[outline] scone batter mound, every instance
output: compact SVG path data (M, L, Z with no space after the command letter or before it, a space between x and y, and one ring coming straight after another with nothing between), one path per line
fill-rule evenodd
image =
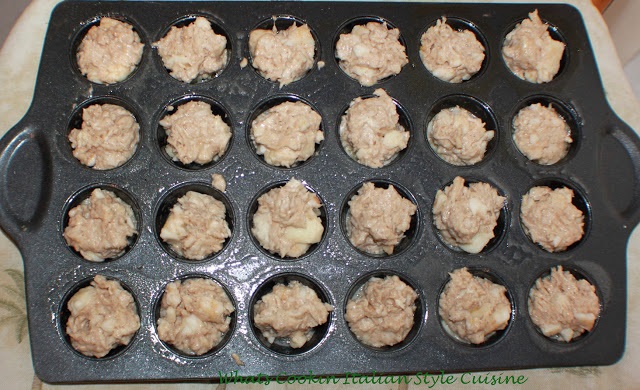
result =
M320 241L324 231L324 227L320 218L320 209L322 205L318 196L307 190L299 180L291 179L284 186L272 189L258 198L258 207L253 217L252 233L263 248L282 257L299 257L306 253L310 246Z
M160 233L161 239L168 244L177 254L191 260L201 260L210 255L219 252L222 248L226 239L232 234L225 219L226 211L224 204L210 195L189 191L184 196L180 197L172 208L168 217Z
M506 295L506 288L481 277L474 276L465 268L461 268L450 273L451 280L446 285L440 297L439 304L439 313L449 331L465 342L476 344L482 344L497 331L506 328L511 316L511 305Z
M264 295L254 306L254 324L262 333L269 343L273 343L276 338L288 338L290 348L301 348L312 338L314 328L327 322L329 314L334 308L330 304L322 302L314 290L297 281L292 281L287 285L279 283L275 285L270 293Z
M514 129L513 138L515 143L518 148L528 159L544 165L550 165L556 163L566 156L570 145L573 141L571 137L571 130L563 118L556 111L550 104L547 108L539 103L535 103L520 110L514 119L513 123Z
M568 342L585 332L591 331L600 312L600 303L595 291L595 287L586 280L577 280L574 275L567 271L563 271L562 265L551 269L551 275L536 280L535 286L529 291L528 310L533 322L545 336L554 338L560 341Z
M210 104L200 101L190 101L178 107L175 113L166 116L158 123L164 128L167 135L167 144L165 149L174 161L179 161L184 164L196 163L202 165L219 159L227 149L231 134L230 128L219 115L213 115Z
M442 17L436 24L428 29L421 38L420 56L426 68L435 76L444 81L458 83L469 79L479 71L485 57L483 45L477 39L474 33L468 30L454 31L446 22L446 17Z
M564 187L553 190L545 186L534 187L522 197L521 211L521 218L525 232L533 241L549 252L557 252L565 250L574 243L579 241L584 233L584 214L572 202L574 194L572 189Z
M441 111L429 122L427 130L427 136L429 143L435 152L444 160L454 165L462 166L465 165L472 165L481 161L484 157L488 143L495 135L495 130L487 130L484 122L470 112L465 109L455 106Z
M93 104L84 108L82 114L82 124L80 129L72 129L69 134L69 138L74 156L83 164L97 170L111 169L121 165L131 158L136 150L139 140L139 131L140 127L133 115L123 107L112 104Z
M362 343L374 347L392 346L403 341L414 325L414 315L416 308L415 302L418 296L415 291L397 276L393 275L384 278L372 277L365 284L357 296L348 301L345 316L351 330Z
M72 247L77 251L88 261L101 262L107 259L116 257L122 254L129 244L128 238L137 234L135 216L131 207L110 191L98 189L92 191L91 195L68 213L69 219L63 235L68 245Z
M70 315L66 325L66 332L70 339L73 348L84 355L100 358L105 356L114 348L120 345L128 345L134 335L140 327L140 322L134 300L130 293L123 289L118 281L108 280L103 275L96 275L90 285L81 289L72 296L67 305Z
M451 185L442 190L438 190L433 207L433 218L436 226L440 233L443 240L450 245L471 253L479 253L495 235L493 231L496 226L499 215L505 201L504 197L498 195L497 190L487 183L471 183L467 188L462 177L456 177Z
M216 34L213 30L209 21L203 17L197 17L195 21L184 27L172 26L166 36L153 44L157 49L165 67L170 71L171 76L183 82L188 83L198 78L208 78L226 66L228 53L226 48L227 40L224 36Z
M386 189L378 188L371 182L366 182L348 202L349 210L347 217L347 232L350 242L357 248L368 253L376 255L385 254L389 255L393 254L395 247L405 237L404 233L410 228L411 218L417 211L417 207L414 203L400 195L392 184Z
M362 86L372 86L387 77L400 73L402 67L408 63L405 47L399 42L400 31L396 29L389 29L386 23L372 21L364 25L356 25L349 34L341 34L336 46L336 57L340 60L339 65L349 76L359 81Z
M324 134L320 128L322 117L305 103L298 101L296 102L285 102L269 109L257 116L251 124L251 138L256 148L257 154L263 155L266 162L271 165L289 167L298 162L305 161L315 153L315 146L324 139Z
M545 83L551 81L559 70L565 47L564 43L555 40L549 35L547 23L543 23L536 11L529 13L529 19L525 19L519 24L506 36L502 50L503 57L510 70L521 79L534 83Z
M346 152L359 163L374 168L379 168L385 166L395 158L399 152L407 147L410 134L399 122L399 118L394 101L383 89L375 89L374 97L363 99L359 97L352 101L349 108L342 117L339 129L341 143Z
M161 302L160 315L157 325L158 336L162 340L172 345L179 350L189 355L201 355L209 351L220 343L230 327L231 319L230 315L235 309L231 301L222 287L212 279L198 278L191 278L184 281L178 280L167 285Z
M314 65L315 42L309 28L306 24L299 26L294 24L285 30L278 31L274 25L273 30L257 29L250 32L249 39L249 46L253 67L257 69L262 76L270 80L279 82L281 87L294 81L301 79Z
M122 81L128 77L140 62L143 52L144 45L141 41L139 36L128 23L105 17L100 20L99 24L91 27L80 44L76 56L77 62L80 72L93 82L103 84L110 84Z

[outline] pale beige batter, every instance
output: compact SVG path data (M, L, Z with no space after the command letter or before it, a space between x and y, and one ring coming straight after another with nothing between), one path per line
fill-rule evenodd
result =
M249 47L253 66L257 69L262 76L270 80L279 82L281 87L301 78L314 66L315 42L307 24L299 26L294 24L285 30L278 31L274 25L273 30L257 29L250 32L249 39Z
M473 276L465 267L449 273L451 279L440 296L439 305L439 313L448 331L463 341L474 344L482 344L497 331L506 328L511 317L512 308L509 300L506 295L506 288L481 277Z
M80 44L76 55L77 63L81 73L87 77L90 81L101 84L110 84L122 81L128 77L135 69L142 57L144 45L141 41L139 36L130 24L108 17L100 18L99 24L91 27Z
M114 280L107 280L103 275L96 275L90 285L79 290L72 296L67 305L70 315L66 325L66 332L70 339L73 348L84 355L100 358L105 356L114 348L120 345L128 345L134 335L140 327L140 321L134 300L130 293L122 288L119 282Z
M347 302L345 317L350 329L362 343L375 347L391 346L402 342L414 325L414 315L416 308L415 302L418 297L417 293L397 276L393 275L383 278L373 277L368 280L358 294Z
M354 99L341 119L339 130L341 143L347 154L361 164L374 168L379 168L388 164L396 157L398 153L406 148L411 134L399 122L399 117L394 100L382 89L376 89L373 97L364 99L360 97Z
M320 241L324 231L324 227L320 218L320 209L322 205L318 196L306 189L300 180L292 179L283 186L273 189L258 198L258 208L253 216L251 232L263 248L282 257L299 257L305 254L312 245Z
M533 83L545 83L551 81L559 70L565 47L564 43L554 40L548 32L548 25L542 22L536 10L528 14L530 19L525 19L519 24L507 35L503 44L502 55L509 69L518 77Z
M101 262L107 259L122 255L129 244L129 238L137 234L136 225L136 219L132 208L126 203L116 196L113 192L97 188L92 191L91 195L68 213L69 219L63 235L68 245L72 247L86 259L90 261Z
M600 303L594 287L586 279L577 280L569 271L563 271L562 265L551 269L551 275L536 280L535 286L529 291L528 310L533 322L545 336L553 338L560 341L569 342L576 337L593 329L600 312Z
M279 283L274 286L272 291L264 295L254 306L254 323L269 343L273 343L276 338L288 338L290 348L302 348L313 335L314 328L327 322L329 314L334 309L332 305L322 302L314 290L297 281L292 281L286 285Z
M485 57L483 45L478 41L474 33L468 30L454 31L446 22L446 17L442 17L436 24L428 29L421 38L420 56L426 68L435 76L444 81L458 83L469 79L479 71Z
M164 65L170 72L171 76L183 82L188 83L199 78L205 79L211 77L225 66L227 62L227 40L224 36L215 33L209 21L203 17L197 17L192 23L183 27L172 26L166 36L153 44L161 57Z
M220 343L230 328L231 315L235 310L233 304L224 290L220 285L211 279L199 278L191 278L184 281L178 280L167 285L161 302L160 317L157 323L157 330L160 339L172 345L182 352L191 355L201 355L209 351Z
M340 67L351 77L359 81L362 86L372 86L387 77L400 73L402 67L409 62L404 47L399 40L400 32L397 28L389 29L386 23L372 21L364 25L355 25L349 34L341 34L336 45L336 56L339 60Z
M97 170L104 170L119 167L131 158L135 152L140 138L139 131L140 127L132 113L120 106L112 104L93 104L84 108L82 114L82 124L80 129L72 129L69 134L69 138L74 156L83 164Z
M347 232L351 243L360 250L376 255L385 254L392 255L396 247L405 236L405 232L410 228L411 218L417 211L417 207L414 203L400 195L392 184L387 189L375 187L374 183L366 182L348 202L349 210L347 217Z
M498 195L497 190L487 183L472 183L467 187L463 178L458 176L454 180L452 184L437 192L433 207L433 216L434 222L441 235L442 239L451 246L457 247L469 253L479 253L494 236L494 229L505 201L504 197Z

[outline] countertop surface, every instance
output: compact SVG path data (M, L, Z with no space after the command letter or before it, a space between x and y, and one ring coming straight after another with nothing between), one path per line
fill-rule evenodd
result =
M130 388L134 389L159 388L244 388L252 385L222 385L207 383L132 384L56 386L43 383L34 375L31 360L26 319L23 285L23 268L21 256L14 244L0 233L0 362L0 376L4 389L81 388ZM523 376L526 380L519 388L533 388L564 389L569 387L589 389L610 388L640 388L640 276L640 234L637 228L630 238L627 254L628 296L628 320L626 328L626 350L622 360L611 366L542 369L507 371L503 375ZM0 134L4 133L17 123L28 110L32 98L44 36L51 11L60 0L34 0L17 22L0 52ZM589 0L570 0L562 2L575 5L581 12L585 21L609 103L618 116L638 132L640 128L640 105L634 96L626 79L604 21ZM456 374L450 384L422 385L409 384L410 388L444 387L449 388L495 388L491 384L474 386L463 383L462 374ZM371 384L366 387L389 388L407 388L406 384ZM269 387L280 388L297 387L293 385L271 383ZM482 377L501 374L480 372L475 377ZM518 2L522 1L485 1L489 3ZM323 387L346 387L342 383ZM558 3L554 1L538 0L537 3Z

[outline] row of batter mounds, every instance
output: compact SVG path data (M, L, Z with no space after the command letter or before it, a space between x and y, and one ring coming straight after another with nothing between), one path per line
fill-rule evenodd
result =
M256 153L255 145L251 139L251 124L256 117L265 111L281 103L299 101L308 105L323 117L321 125L325 140L317 144L315 154L304 162L294 164L293 168L298 167L323 155L323 145L329 137L340 138L338 128L342 117L349 107L347 103L340 112L335 114L336 129L328 129L326 117L314 102L293 94L278 94L264 99L255 106L247 118L233 118L225 104L212 97L201 95L188 94L177 98L169 102L155 114L150 124L140 123L139 107L117 96L103 96L90 99L82 103L72 112L66 134L75 128L80 128L82 124L82 109L93 104L114 104L122 107L132 113L141 126L141 144L146 136L150 136L157 146L157 150L167 162L180 168L193 170L210 168L224 159L230 152L234 137L244 133L247 146L258 160L273 169L288 169L267 164L262 156ZM210 105L214 115L219 115L232 130L232 139L228 142L230 146L221 158L206 164L189 163L185 164L174 160L166 153L167 137L165 129L158 123L161 119L175 111L170 111L169 107L176 108L190 101L201 101ZM519 150L512 139L513 125L507 131L498 124L500 122L489 105L472 96L459 94L442 97L432 104L426 122L416 123L400 101L394 99L399 117L399 124L410 132L409 146L398 153L398 155L390 164L400 161L412 148L411 144L415 142L416 137L426 137L428 123L442 110L457 106L466 109L484 122L487 130L495 130L495 135L488 143L484 158L477 165L489 161L496 153L502 136L509 138L513 149L524 161L529 161ZM576 111L572 106L552 96L539 94L527 97L516 103L509 117L510 124L520 110L530 105L539 103L545 106L551 105L567 124L571 131L571 139L575 141L570 145L567 155L555 165L565 163L575 156L579 147L582 131ZM428 147L430 153L440 161L450 164L440 158L432 148ZM71 145L67 142L66 148L71 159ZM135 153L130 160L123 165L135 163ZM237 121L244 124L242 129L238 131ZM363 99L376 96L374 95L362 95ZM148 133L143 130L150 127L152 130Z
M222 202L226 209L226 221L231 231L231 236L227 238L222 249L218 252L211 255L200 261L210 261L224 255L236 235L247 234L257 250L269 257L277 260L292 261L304 258L312 254L320 247L324 247L328 237L327 226L339 226L344 240L353 250L365 256L382 257L396 257L423 239L422 229L431 228L444 246L457 253L464 254L460 249L451 247L442 238L432 221L431 204L423 205L419 204L416 197L404 186L395 182L375 179L371 180L377 187L386 188L392 184L404 198L408 199L418 207L418 211L412 216L409 229L405 232L405 236L396 247L392 255L374 255L360 250L351 244L347 230L347 221L349 210L349 201L361 187L361 182L342 197L341 205L337 216L328 215L323 194L318 194L313 188L313 184L303 182L308 190L315 193L321 199L320 218L325 228L320 242L312 245L306 253L298 258L280 257L265 250L254 237L250 230L253 223L253 216L257 209L259 197L272 189L285 185L285 181L271 183L259 191L252 199L248 209L243 211L234 206L235 202L226 194L202 182L183 183L174 187L161 197L154 209L155 221L142 221L142 212L134 195L120 188L109 185L99 185L86 187L71 197L67 202L61 217L62 225L59 231L64 231L68 222L68 211L90 196L93 189L99 188L111 191L131 207L136 217L138 233L145 226L151 226L158 244L174 259L181 261L192 262L176 253L159 235L173 206L181 196L190 191L194 191L209 195ZM563 179L544 179L536 181L531 187L547 186L553 189L564 187L572 189L574 193L572 203L584 214L584 233L582 239L573 244L565 251L555 253L564 254L579 246L588 236L591 223L590 207L583 190ZM510 219L515 218L519 220L520 208L514 209L522 197L518 199L508 199L502 208L494 232L494 236L480 253L486 253L491 251L502 243L510 225ZM485 182L497 189L499 195L505 196L505 192L489 180L473 177L466 177L466 185L476 182ZM138 234L130 238L128 246L123 254L106 261L113 261L126 255L136 243ZM239 232L237 228L239 218L246 218L247 232ZM549 254L527 237L523 239L540 251ZM338 218L336 225L332 222L334 218ZM69 247L81 259L80 254ZM435 192L430 196L435 197Z
M217 17L206 14L193 14L185 16L171 22L159 33L148 33L138 25L125 16L116 14L109 17L131 24L140 37L145 46L143 58L137 68L124 82L133 77L139 68L143 67L148 60L144 57L153 57L152 61L157 61L160 67L164 67L160 57L155 50L152 56L149 52L152 44L165 36L172 26L183 27L194 21L196 17L201 16L209 20L215 33L224 36L227 40L227 47L228 53L239 53L235 45L247 45L239 42L238 38L228 33L229 29ZM479 71L467 82L481 78L491 57L498 57L503 65L505 72L510 73L515 78L502 58L502 53L490 53L488 40L475 23L471 21L453 16L447 16L447 23L455 30L470 30L485 49L485 58ZM336 30L330 50L335 53L335 46L341 34L350 33L355 25L363 25L372 21L381 23L386 22L389 28L400 28L400 41L407 51L407 38L419 42L422 35L429 27L434 26L439 18L428 22L423 30L416 37L404 37L402 33L402 26L398 26L391 21L377 16L366 16L343 22ZM253 29L271 29L275 25L278 30L283 30L294 24L301 25L306 23L303 19L290 15L281 15L258 22ZM90 27L99 23L101 16L97 16L83 24L82 28L72 41L71 52L71 62L72 66L79 76L83 77L77 65L76 58L77 48ZM315 44L314 66L307 74L317 71L323 66L318 66L318 62L322 60L322 47L313 26L309 25ZM239 66L243 58L248 59L251 64L251 56L247 46L241 50L244 57L236 57L230 55L227 64L211 78L221 75L228 67ZM548 31L553 39L564 43L566 48L566 42L563 36L554 25L547 22L549 26ZM568 60L567 50L565 49L556 78L561 75L566 67ZM501 42L503 42L506 35L515 27L516 23L503 27ZM425 76L443 82L434 76L420 62L419 66L425 71ZM167 79L181 82L170 77L167 71ZM343 72L344 76L356 82L356 81ZM412 67L411 63L404 67ZM333 56L337 64L338 59ZM250 31L246 31L247 37Z
M485 348L494 345L507 337L515 321L528 321L527 326L537 338L568 348L584 340L597 329L598 319L592 329L574 338L568 343L544 336L531 320L527 307L517 307L516 289L509 285L493 270L480 266L473 266L468 268L472 275L483 278L506 288L505 294L511 305L511 315L507 327L490 335L482 344L471 344L463 341L451 333L443 324L437 307L442 293L450 278L443 280L435 300L436 307L428 307L427 300L433 301L424 296L424 290L409 277L393 270L377 270L362 275L350 285L342 306L338 305L327 287L319 280L298 272L284 272L273 275L263 280L250 298L246 312L238 310L237 299L226 286L212 275L202 273L186 274L167 282L192 278L209 278L221 285L236 309L230 316L231 321L229 330L218 345L203 355L187 355L169 344L162 342L162 348L166 352L186 358L203 359L222 353L229 340L237 334L237 323L247 321L251 324L252 335L261 347L280 356L293 356L302 355L321 346L329 336L335 333L335 321L344 320L347 302L359 293L366 282L372 277L382 278L386 276L395 275L417 292L416 307L412 328L403 341L392 346L382 347L372 347L362 343L350 332L354 343L360 344L363 348L380 353L391 353L405 348L420 347L415 341L426 326L429 321L437 321L440 333L445 334L455 344L471 349ZM301 348L291 348L286 339L277 339L270 344L254 324L253 317L253 306L278 283L287 284L292 281L297 281L314 290L322 302L330 303L334 307L326 323L315 328L312 338ZM155 294L151 305L153 313L146 314L140 313L140 305L135 295L127 284L119 280L123 288L133 295L136 306L136 310L142 321L141 327L147 327L153 333L157 332L157 321L160 316L160 305L164 291L164 286ZM66 331L66 322L70 314L66 303L80 289L88 286L93 278L86 278L75 285L64 296L59 309L58 322L59 331L70 349L73 349ZM564 270L569 272L578 280L585 279L596 288L599 301L603 302L599 288L585 272L574 266L563 265ZM97 360L114 358L124 353L140 336L138 331L128 345L116 347L106 356ZM525 291L527 295L534 286L537 279L551 275L549 268L530 281ZM74 350L79 355L92 360L97 359L83 355ZM229 355L235 351L226 351ZM150 324L144 323L151 320ZM108 279L114 279L106 275Z

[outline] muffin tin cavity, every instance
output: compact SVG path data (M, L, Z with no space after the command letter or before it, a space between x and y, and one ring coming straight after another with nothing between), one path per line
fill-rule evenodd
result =
M136 200L127 190L108 184L98 184L86 187L80 190L68 199L63 208L63 213L60 218L61 223L60 230L60 236L63 244L80 259L84 261L89 261L84 259L80 253L70 246L68 246L63 234L69 223L69 211L79 205L91 196L92 192L96 189L112 192L118 198L131 207L135 218L135 229L137 233L131 236L127 237L128 244L121 254L112 258L108 258L104 260L108 262L118 260L127 254L134 246L138 240L142 228L146 222L142 218L142 212Z
M69 117L67 125L67 129L64 136L61 140L63 144L62 149L69 152L65 154L68 160L73 160L75 164L94 171L123 170L125 166L129 164L131 160L135 159L141 145L144 141L144 131L139 112L139 108L127 99L113 95L105 95L88 99L83 102L74 108ZM94 105L106 105L104 104L119 106L131 113L140 127L138 131L139 137L135 150L130 158L120 165L113 168L98 170L83 164L73 155L73 148L69 136L73 129L81 129L83 122L83 110Z
M140 37L140 42L144 45L141 59L134 69L123 80L113 83L109 83L109 85L124 83L131 79L145 63L149 50L149 43L145 33L136 22L134 22L128 17L123 14L109 12L102 15L95 16L81 23L79 29L75 32L71 41L69 57L71 67L73 72L81 78L96 85L101 85L106 83L98 83L88 80L86 76L82 74L79 66L77 57L78 49L83 40L91 28L100 24L101 19L106 17L131 25L133 31Z
M473 265L466 268L473 277L483 278L495 284L502 286L506 288L505 294L511 306L511 313L509 322L504 329L496 331L489 335L483 343L477 344L471 343L461 338L452 331L445 323L440 313L440 300L447 284L452 280L449 275L442 285L438 293L437 302L437 317L443 333L450 337L456 344L473 349L478 349L492 346L498 343L505 338L511 328L516 316L517 310L512 290L493 270L483 267ZM454 270L449 271L453 272Z
M500 246L506 236L510 221L511 215L509 207L512 201L499 186L496 185L489 180L472 176L467 177L463 176L465 188L471 184L476 183L487 183L493 188L497 190L498 196L505 197L505 201L501 209L497 219L497 223L493 230L494 238L493 236L478 254L484 254L492 252ZM465 251L458 247L455 247L445 241L441 233L437 227L433 218L433 202L429 211L433 222L432 227L434 234L447 249L465 256L474 255ZM452 185L454 181L450 181L439 189L444 191L446 187ZM435 197L435 193L432 195Z
M350 34L355 26L359 25L363 26L370 22L373 22L387 25L387 29L393 29L397 28L401 31L398 40L404 48L407 55L407 45L403 35L403 31L390 21L382 17L370 15L372 16L364 16L352 19L347 21L338 27L336 34L333 41L334 59L343 76L344 76L356 83L359 83L359 81L347 74L340 66L340 60L336 55L336 46L342 34ZM391 75L379 80L373 85L377 86L386 82L399 75ZM403 70L411 64L407 64L402 67Z
M398 257L406 251L410 249L412 245L419 240L420 232L420 228L422 225L422 212L420 207L418 207L416 212L411 217L410 227L404 232L404 236L395 247L391 255L383 254L372 254L355 247L350 241L348 225L350 216L350 208L349 201L355 196L365 183L364 182L351 189L343 199L340 211L340 219L339 221L344 240L356 251L361 254L369 257L384 258ZM419 206L417 201L410 191L398 183L382 179L375 179L366 181L374 184L376 188L388 189L392 185L401 197L408 200L417 206Z
M301 167L311 162L314 158L322 153L322 148L325 140L315 143L315 150L313 154L304 161L299 161L295 162L289 167L272 165L265 161L264 155L259 155L256 150L256 144L253 139L252 132L252 125L258 116L266 111L286 102L295 103L299 102L305 104L319 115L321 115L319 111L315 105L306 99L294 94L279 94L267 98L259 103L252 111L246 122L246 141L248 146L253 152L260 162L271 168L280 169L291 169ZM328 138L323 118L321 118L320 129L323 133L324 139Z
M253 57L250 51L248 42L250 32L258 29L265 30L271 30L275 27L278 33L287 29L294 25L298 27L302 26L306 24L309 29L314 42L314 46L313 65L303 76L296 80L292 81L293 84L304 79L316 70L318 61L322 58L322 50L320 41L312 25L311 25L302 18L292 15L282 14L280 15L273 15L272 17L263 20L256 25L249 31L246 32L247 36L247 43L243 53L245 57L248 61L248 65L253 69L258 76L276 84L279 82L267 79L253 66Z
M322 247L327 236L329 228L327 210L323 198L302 178L293 177L292 179L296 179L301 181L304 188L316 196L319 200L321 205L318 210L320 213L318 216L322 222L323 230L322 236L319 242L311 244L306 252L298 257L292 257L288 256L280 257L277 253L273 253L263 247L252 232L254 216L259 207L258 198L272 190L278 188L285 186L289 180L280 181L272 183L261 189L251 201L248 210L246 219L247 233L255 247L263 254L273 259L288 261L293 261L305 258L311 255L320 247ZM283 207L290 207L286 203Z
M84 360L97 361L111 360L122 357L131 347L137 340L140 329L134 334L127 345L119 345L114 348L106 355L100 358L85 355L76 350L71 344L71 340L67 332L67 323L71 314L68 305L69 300L81 289L89 286L95 277L93 276L84 279L78 282L64 295L57 313L57 325L58 331L63 339L66 346L76 355ZM137 315L142 319L140 311L140 306L137 298L130 287L122 281L104 274L108 281L113 280L118 282L124 291L128 292L133 298L134 303Z
M570 55L572 49L564 35L559 28L548 20L546 18L554 15L543 11L538 6L538 14L542 22L548 25L547 30L551 38L556 41L562 42L565 46L560 62L558 71L550 82L554 81L561 77L569 67ZM513 73L507 65L502 52L502 48L505 42L506 36L524 20L528 20L528 13L534 11L535 7L530 7L530 10L526 11L525 17L513 23L503 30L502 37L500 41L500 52L499 54L500 60L506 71L505 73L508 73L515 78L529 84L536 84L520 78Z
M396 276L404 283L413 289L417 295L415 302L415 311L413 317L413 325L403 340L395 345L380 347L374 347L366 344L359 340L353 332L349 330L350 334L357 343L369 350L381 353L386 353L395 352L410 347L416 343L416 339L420 332L428 316L428 310L425 299L422 294L422 289L413 281L407 277L394 271L388 270L378 270L366 274L357 279L351 286L347 293L342 313L346 313L349 300L354 299L361 295L365 284L372 278L378 278L382 279L392 276ZM349 323L345 320L346 327L349 329Z
M208 261L217 257L224 252L227 247L234 237L235 217L235 213L231 201L225 194L205 183L193 182L187 182L172 188L161 198L156 209L154 231L157 243L173 258L182 261L190 262L199 261ZM171 211L178 199L185 195L190 191L211 196L212 197L223 204L225 208L225 220L231 232L231 236L225 239L224 243L220 251L210 254L201 260L191 260L179 254L167 243L159 236L168 218Z
M229 152L233 142L235 131L233 127L233 122L227 109L224 105L214 98L205 95L189 94L173 100L166 105L156 116L155 122L156 126L156 142L159 152L166 161L175 166L181 169L192 171L203 170L210 168L221 162ZM228 142L225 152L219 157L214 157L212 161L202 164L194 162L186 164L180 161L176 156L175 160L171 157L167 151L167 140L168 136L166 130L160 123L166 116L175 114L179 107L191 101L207 103L211 109L211 113L220 117L229 128L231 132L231 137Z
M479 70L467 80L461 82L469 82L481 77L484 72L486 71L489 60L492 55L489 50L489 43L485 36L474 22L466 19L454 16L442 15L428 24L419 34L417 40L419 49L421 46L421 39L424 33L426 33L428 29L436 25L438 21L442 19L442 17L446 17L446 24L450 26L455 31L469 31L473 33L478 41L483 46L485 57ZM437 82L449 83L442 80L432 74L426 67L423 61L420 61L422 66L432 79Z
M501 130L498 125L498 121L489 105L478 99L473 96L458 94L443 97L435 102L429 111L424 126L424 136L427 144L432 152L442 161L447 164L464 169L465 165L454 165L444 160L433 148L428 140L428 131L429 125L437 114L444 110L459 107L469 112L481 120L484 124L487 131L494 131L493 138L487 142L486 149L484 156L481 161L471 165L472 166L483 164L489 161L496 152L499 144Z
M200 75L187 84L196 84L212 80L220 76L227 68L234 58L233 52L234 48L232 42L231 36L227 32L227 30L222 22L217 18L209 14L201 13L195 13L180 17L172 22L159 33L152 44L153 48L154 58L160 69L164 69L169 77L177 82L183 82L170 75L170 70L166 68L155 44L166 36L170 32L172 27L180 28L185 27L191 24L199 17L203 17L208 20L214 33L217 35L223 36L226 40L226 47L227 57L225 62L220 69L211 74Z
M525 108L535 104L539 104L545 107L551 106L559 116L563 119L570 129L570 136L572 141L565 156L553 165L568 163L578 152L582 137L582 123L575 109L570 105L553 96L547 95L532 95L520 101L514 109L509 124L510 131L509 136L514 147L517 151L527 162L531 161L519 150L513 138L514 130L514 120L520 111Z
M158 334L158 320L161 316L161 309L163 297L166 293L167 284L179 281L183 283L188 280L199 279L211 280L220 286L231 302L235 310L227 316L230 318L229 328L224 334L218 344L205 353L198 355L188 354L180 350L170 343L160 340L163 346L178 355L184 358L197 359L205 359L220 352L227 344L234 334L236 329L238 307L232 295L226 286L213 277L202 274L188 274L180 277L165 284L158 293L157 298L153 307L153 316L154 331Z
M391 167L399 163L412 147L412 144L416 142L413 138L416 133L414 130L412 121L408 111L404 107L393 95L387 92L393 101L398 115L398 124L402 126L405 131L409 133L409 139L407 145L407 147L401 150L381 168ZM354 100L358 98L363 100L371 98L377 98L379 95L372 94L369 94L356 97L353 97L345 107L343 107L338 118L336 118L336 136L341 149L352 161L367 169L368 167L364 164L358 161L346 151L340 135L340 129L342 121Z
M639 174L635 133L614 115L606 101L590 40L577 8L561 4L425 3L361 2L267 2L89 1L62 1L52 13L31 109L0 143L0 225L22 250L33 362L36 374L45 382L208 381L236 372L243 377L270 376L289 375L399 374L422 372L465 372L567 366L613 364L623 355L627 297L626 244L637 221L619 215L637 215L633 207L614 207L610 199L632 199ZM142 328L129 344L98 360L73 352L64 328L71 294L90 283L89 276L99 274L116 278L135 292ZM162 296L168 283L196 277L218 280L233 303L231 327L218 346L195 357L159 340L158 321ZM595 331L572 343L556 343L539 334L528 317L526 298L535 279L557 263L586 275L606 301ZM443 329L438 312L439 298L451 271L462 268L506 287L512 310L508 326L477 347L454 339ZM372 276L397 275L417 294L413 325L405 338L389 347L371 348L358 341L345 319L347 303ZM63 232L69 224L69 212L97 188L110 191L132 208L137 229L123 250L102 263L88 261L68 246ZM82 125L82 110L95 104L114 104L132 113L140 126L138 146L130 159L114 169L96 170L81 164L74 156L68 134ZM92 84L77 68L75 52L88 28L107 16L130 23L145 45L141 62L130 77L112 85ZM307 148L308 159L274 167L255 151L250 124L263 112L285 102L305 104L319 114L322 140ZM365 87L342 71L335 56L339 36L369 22L387 23L388 28L397 28L409 62L398 73ZM279 283L299 282L313 289L321 300L334 308L309 342L298 334L269 343L254 323L254 305ZM522 196L535 186L574 189L573 203L584 215L584 236L565 251L550 253L527 238L521 219ZM542 19L550 18L552 36L567 43L559 74L549 83L520 82L499 58L506 34L536 7ZM216 33L226 37L227 64L210 78L183 82L170 76L153 44L164 38L172 26L185 27L200 17L207 19ZM187 105L206 102L231 132L226 150L216 160L200 164L175 162L166 150L168 135L160 121ZM307 24L315 42L313 66L300 80L281 86L253 69L248 40L252 30L276 28L280 31ZM462 83L441 82L420 63L420 36L445 15L452 29L471 31L486 50L480 71ZM565 158L552 166L532 163L515 148L512 121L520 109L535 103L553 107L568 124L573 141ZM440 111L458 106L468 111L494 131L482 158L462 167L445 161L428 145L428 124ZM396 112L406 135L384 120L382 126L392 128L384 152L368 154L359 160L376 161L367 166L351 158L342 145L339 126L352 100L372 98L378 88L386 92L384 118ZM460 215L463 222L486 225L481 237L460 233L464 240L449 240L456 232L432 214L437 192L456 182L489 184L504 200L476 202ZM312 192L295 205L285 200L282 221L294 216L296 227L270 224L253 236L253 220L269 221L269 213L258 212L258 198L292 180L296 179L294 194ZM166 243L160 235L176 202L192 190L214 217L196 210L196 233L175 233L181 224L172 217ZM391 201L349 203L364 185L368 193L384 192ZM217 237L195 253L179 240ZM358 233L356 246L349 240L350 214ZM226 192L213 187L213 174L224 177ZM275 225L278 235L292 240L262 240ZM366 106L363 122L373 122L375 111ZM379 222L366 227L358 221L379 218ZM444 238L469 250L456 249L444 243ZM220 235L198 233L219 230ZM611 162L603 172L603 161Z
M526 299L526 310L523 310L528 320L529 324L535 331L536 336L546 343L551 344L557 347L568 348L578 345L587 341L592 335L598 331L598 326L603 315L604 315L605 307L601 290L599 286L590 275L575 265L569 264L556 264L546 269L542 272L532 281L527 290ZM561 265L563 272L569 272L579 282L584 279L595 288L595 293L598 299L600 313L596 319L592 329L581 334L573 338L568 342L561 340L558 335L550 337L545 336L542 332L539 327L534 324L529 311L530 307L529 295L539 279L545 278L549 278L551 274L551 270L556 268ZM567 294L572 294L568 290Z
M555 177L536 180L520 197L517 201L521 203L523 195L527 193L531 188L545 186L553 190L565 187L573 191L572 203L576 208L582 212L584 221L582 238L571 245L564 251L555 252L554 255L570 254L575 249L579 247L583 242L587 241L591 228L592 221L591 208L590 202L585 195L585 193L581 188L567 180ZM532 241L528 235L524 233L527 237L527 241L541 251L548 254L549 253L540 246ZM521 217L519 219L521 228L524 230ZM519 216L521 211L517 210Z
M305 354L317 348L326 341L331 330L334 327L336 307L325 287L320 284L320 282L300 273L290 272L272 276L263 282L257 289L251 298L249 306L249 320L253 336L259 341L260 345L272 353L282 356L296 356ZM275 338L274 342L270 343L263 335L260 329L256 327L254 318L255 314L254 306L265 295L271 293L276 284L289 285L294 281L312 289L323 303L328 303L334 307L333 311L330 311L326 322L313 328L313 333L310 339L300 348L291 348L288 338Z

